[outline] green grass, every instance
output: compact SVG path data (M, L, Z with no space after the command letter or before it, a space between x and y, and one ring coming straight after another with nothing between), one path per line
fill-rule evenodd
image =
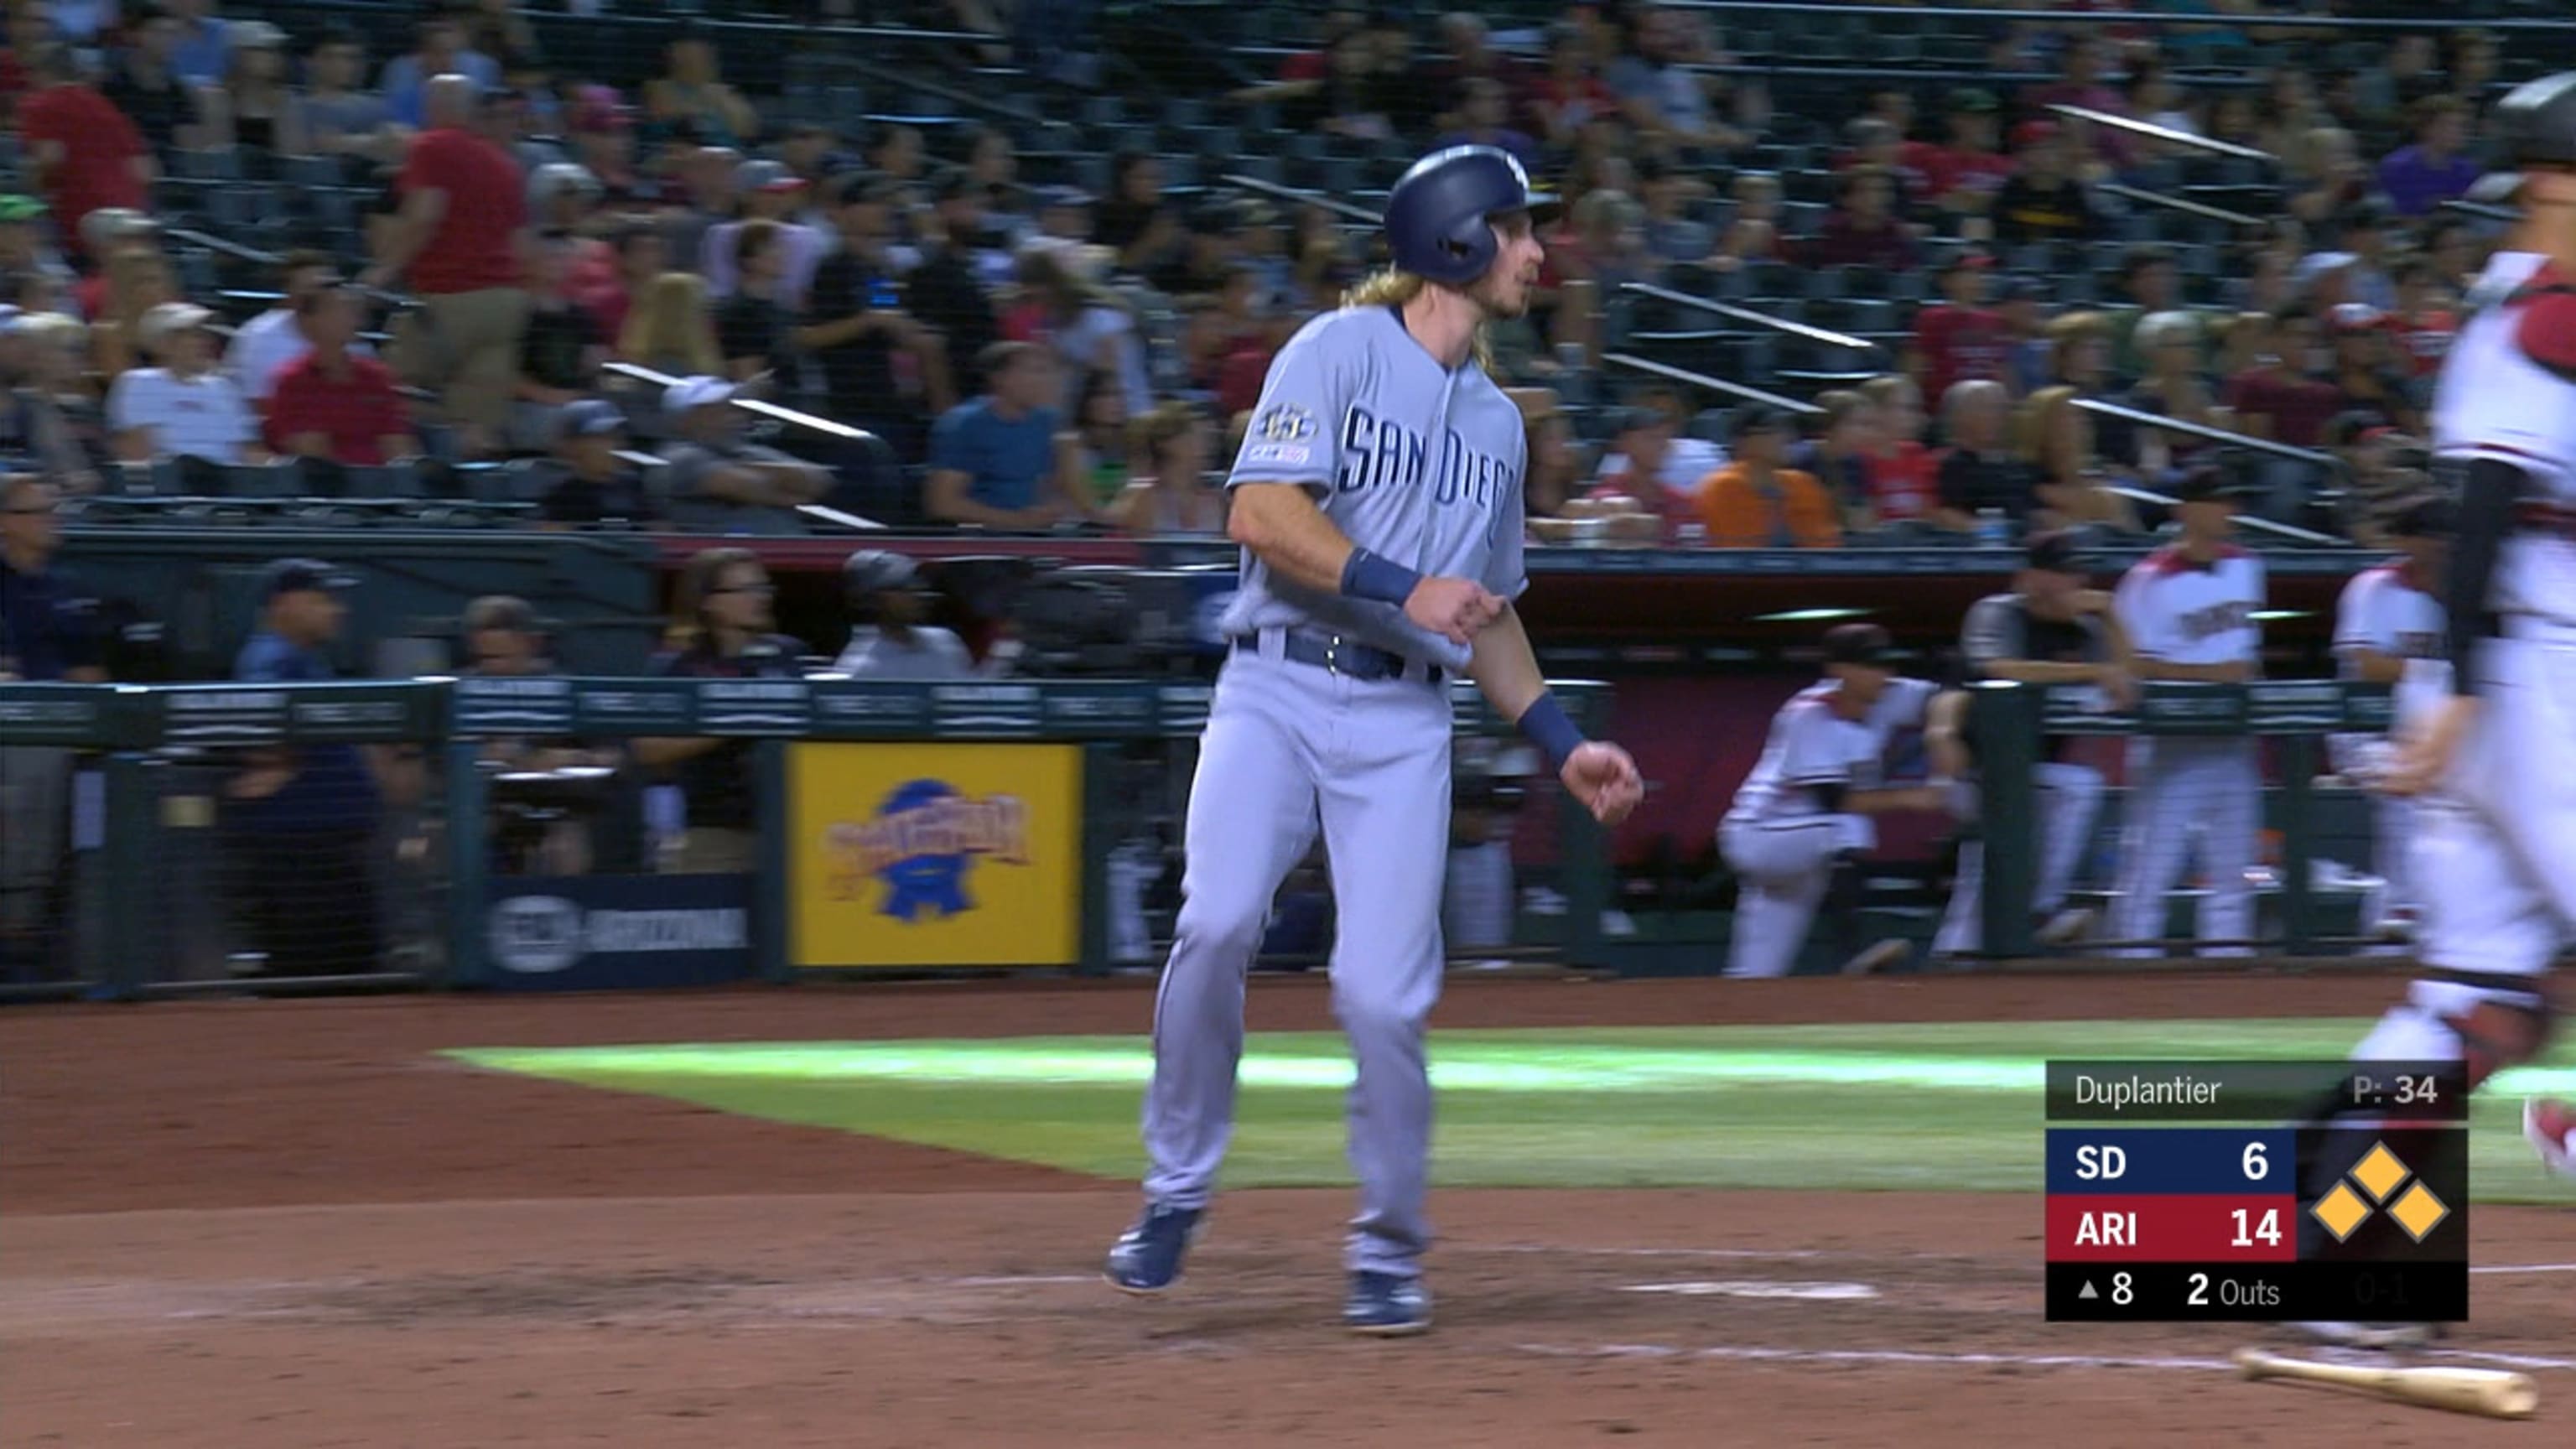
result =
M2041 1071L2047 1058L2340 1058L2369 1025L2364 1020L2099 1022L1438 1032L1432 1038L1433 1074L1440 1093L1434 1174L1450 1186L1693 1186L1858 1189L2034 1190L2042 1149ZM1142 1037L1044 1037L957 1041L801 1042L459 1050L450 1055L477 1065L607 1089L661 1095L731 1112L1009 1158L1125 1181L1140 1169L1136 1116L1150 1055ZM1225 1176L1231 1187L1344 1184L1342 1104L1350 1068L1337 1035L1256 1034L1244 1060L1237 1133ZM2472 1178L2481 1201L2568 1201L2569 1191L2543 1174L2518 1138L2518 1099L2527 1090L2576 1095L2576 1052L2504 1078L2476 1107Z

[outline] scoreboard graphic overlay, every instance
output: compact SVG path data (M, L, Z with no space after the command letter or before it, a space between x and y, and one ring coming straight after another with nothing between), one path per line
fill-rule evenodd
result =
M2468 1084L2458 1062L2052 1061L2047 1067L2046 1234L2047 1317L2053 1321L2285 1321L2452 1322L2468 1317Z

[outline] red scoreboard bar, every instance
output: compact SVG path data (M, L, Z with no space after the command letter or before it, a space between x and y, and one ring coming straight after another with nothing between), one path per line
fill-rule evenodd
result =
M2295 1195L2197 1195L2195 1194L2053 1195L2046 1200L2046 1259L2051 1262L2288 1262L2297 1260L2298 1202Z

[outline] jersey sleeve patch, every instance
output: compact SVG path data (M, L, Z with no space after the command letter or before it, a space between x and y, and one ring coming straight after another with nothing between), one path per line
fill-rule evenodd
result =
M2516 337L2518 345L2529 359L2566 380L2576 381L2576 291L2549 288L2533 298L2521 311Z

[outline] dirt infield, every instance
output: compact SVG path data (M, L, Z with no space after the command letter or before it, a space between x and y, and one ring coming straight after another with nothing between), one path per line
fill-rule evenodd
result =
M1708 1445L2563 1444L2576 1424L2576 1212L2484 1207L2477 1216L2476 1322L2459 1349L2535 1359L2543 1422L2510 1426L2232 1380L2218 1361L2248 1330L2052 1328L2039 1318L2039 1206L2030 1196L1459 1190L1438 1196L1440 1332L1407 1344L1352 1343L1333 1329L1340 1192L1244 1192L1224 1199L1181 1290L1157 1303L1122 1300L1096 1281L1098 1254L1132 1207L1130 1189L1031 1167L442 1065L431 1051L473 1045L1142 1030L1150 1000L1136 984L919 987L634 997L237 1002L0 1012L0 1349L11 1365L0 1440L77 1446L534 1445L1560 1445L1593 1442ZM2166 978L1781 982L1461 982L1440 1012L1445 1026L2369 1013L2395 992L2388 979ZM1252 1016L1266 1030L1328 1026L1318 982L1262 982Z

